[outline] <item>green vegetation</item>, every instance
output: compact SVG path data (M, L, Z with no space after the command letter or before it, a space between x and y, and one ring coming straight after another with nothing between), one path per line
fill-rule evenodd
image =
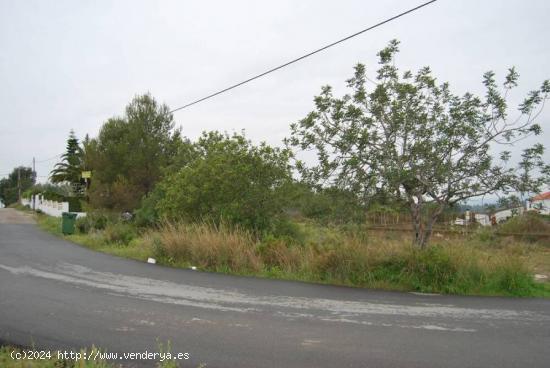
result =
M362 226L322 225L313 221L292 222L293 230L282 236L271 235L262 237L241 227L209 222L177 223L165 222L157 228L136 230L135 225L108 215L92 213L88 222L99 225L86 227L87 232L63 237L67 239L99 251L144 261L149 257L155 258L159 264L186 268L194 266L201 270L363 287L440 293L524 296L550 296L549 283L536 283L533 279L533 269L550 274L550 249L541 242L524 242L496 236L494 229L483 228L464 239L456 235L451 238L440 237L426 250L418 249L406 241L407 234L386 232L369 232ZM42 228L60 236L60 219L40 215L37 220Z
M103 125L97 138L93 138L85 142L85 162L93 172L90 188L88 192L90 202L93 207L119 210L134 210L138 207L143 196L151 192L157 182L163 174L163 170L177 163L184 165L188 162L184 157L187 150L188 142L181 138L180 131L174 129L173 118L169 108L165 105L159 105L149 94L136 96L126 108L124 116L111 118Z
M162 218L173 220L198 221L205 220L216 222L224 221L232 225L239 225L255 231L264 231L270 229L274 221L282 215L284 203L282 188L290 179L289 153L263 144L255 146L242 135L235 134L230 136L212 132L201 136L196 145L198 155L191 163L174 174L168 176L159 183L158 189L163 195L155 208Z
M505 234L541 234L550 233L550 222L542 216L533 211L528 211L522 216L516 216L511 218L499 226L499 231Z
M84 153L74 132L75 131L71 131L67 143L66 152L61 157L61 161L56 164L50 175L50 179L52 183L68 183L71 187L73 195L80 195L85 187L85 181L81 176L82 171L85 171L84 160Z
M518 217L494 228L452 227L463 200L491 193L516 194L500 201L500 206L516 206L550 179L550 166L543 161L544 146L538 143L522 152L518 168L509 167L511 153L499 149L541 131L537 118L550 92L550 82L546 81L519 105L517 117L510 121L507 99L517 85L519 75L512 67L499 87L492 72L484 74L485 96L452 94L448 83L438 83L429 68L401 73L394 64L399 42L393 40L378 54L380 61L375 84L367 84L366 67L359 64L348 84L351 92L338 99L327 85L315 99L315 110L292 126L286 149L249 141L243 133L204 132L195 142L188 139L176 127L169 107L156 101L150 94L138 95L128 105L122 115L106 120L96 138L86 137L81 144L71 131L64 157L51 176L67 185L81 183L78 170L92 171L91 185L86 186L82 207L89 215L76 221L77 234L66 238L94 249L136 259L156 258L161 264L182 267L194 266L205 270L377 288L449 293L505 295L547 295L546 284L533 282L532 272L549 273L547 237L529 233L549 231L548 219L534 213ZM60 220L39 216L40 227L59 234ZM30 189L50 197L63 196L62 184L54 188L37 186ZM292 149L313 151L308 165L296 158ZM380 231L373 228L390 225L400 232ZM8 186L13 193L13 174Z
M35 181L35 174L31 168L22 166L13 169L8 178L0 179L0 200L4 205L8 206L17 202L19 198L19 189L23 193L34 185Z
M395 63L399 42L394 40L378 53L379 64L375 83L369 83L365 65L357 64L353 77L347 81L350 93L340 98L334 96L330 86L323 86L319 96L315 97L315 110L297 123L291 125L291 135L286 143L300 150L308 149L317 153L317 164L310 167L298 162L297 167L308 182L317 185L329 183L350 190L367 204L381 194L405 205L409 210L414 230L413 240L417 246L424 248L431 237L434 225L445 210L451 206L467 199L497 192L537 193L550 179L550 166L543 161L544 146L538 143L524 150L517 168L509 166L511 152L503 150L518 141L542 132L537 119L550 93L550 81L544 81L540 87L528 94L512 115L507 101L517 85L519 74L511 67L501 85L497 84L494 72L483 74L484 96L477 96L471 93L461 95L453 94L448 83L438 83L428 66L414 73L410 71L400 72ZM495 159L494 152L499 152L500 160Z

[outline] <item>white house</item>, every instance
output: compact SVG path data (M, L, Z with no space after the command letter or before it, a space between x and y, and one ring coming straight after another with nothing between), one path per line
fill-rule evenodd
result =
M483 213L473 213L467 210L465 214L465 219L456 218L453 225L458 225L463 226L467 225L474 221L482 226L490 226L494 223L499 223L503 222L512 217L523 214L526 208L523 207L515 207L517 208L502 209L498 210L493 214L491 215Z
M528 202L528 209L531 210L537 210L539 213L544 214L550 214L550 191L548 191L531 198Z

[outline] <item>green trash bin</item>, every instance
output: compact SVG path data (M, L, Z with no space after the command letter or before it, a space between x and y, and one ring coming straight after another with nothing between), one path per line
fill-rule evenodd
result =
M76 213L64 212L62 214L62 233L66 235L69 235L74 234L75 230L75 223L77 215Z

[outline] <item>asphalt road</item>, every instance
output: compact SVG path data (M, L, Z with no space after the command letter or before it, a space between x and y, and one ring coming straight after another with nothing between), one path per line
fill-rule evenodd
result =
M92 251L42 232L30 220L4 208L0 212L0 341L43 349L74 349L96 345L118 353L141 352L158 352L157 343L170 341L172 353L189 353L190 359L181 361L180 367L195 367L201 362L210 367L530 367L550 367L550 300L445 296L387 292L232 276L168 268L110 256ZM135 360L124 363L131 366L154 366L154 360Z

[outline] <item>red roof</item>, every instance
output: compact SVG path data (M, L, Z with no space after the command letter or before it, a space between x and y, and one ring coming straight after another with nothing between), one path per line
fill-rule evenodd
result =
M542 193L536 196L531 199L532 201L543 200L550 200L550 191L548 192Z

